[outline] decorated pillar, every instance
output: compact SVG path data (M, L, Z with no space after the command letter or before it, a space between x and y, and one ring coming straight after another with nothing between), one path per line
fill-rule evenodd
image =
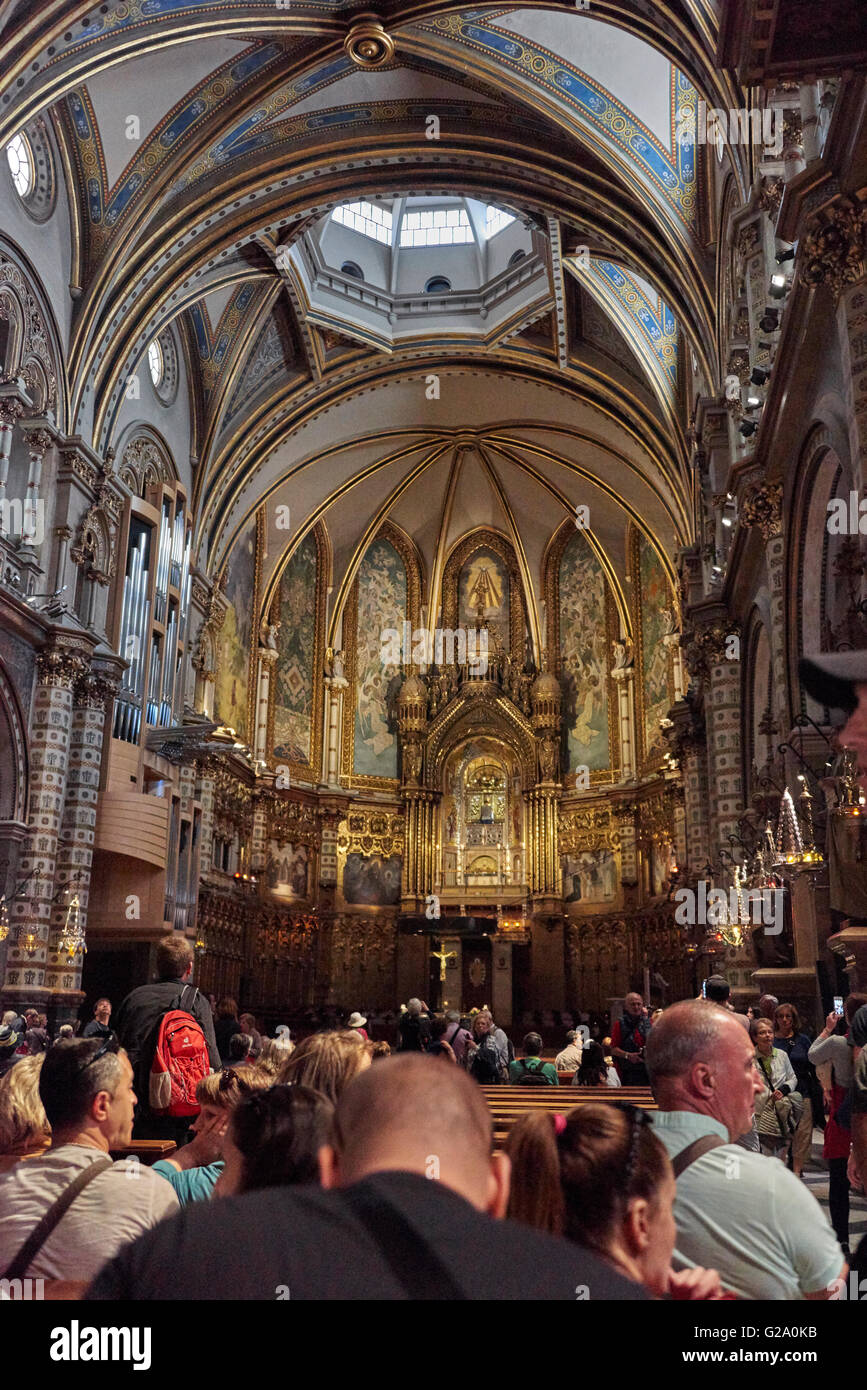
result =
M80 988L84 951L71 949L74 943L65 939L67 926L77 927L82 939L86 930L91 871L97 814L106 711L112 704L119 682L119 674L91 670L82 675L74 686L72 706L65 802L56 865L55 888L45 985L51 992L57 1022L74 1019L84 997ZM56 895L65 884L68 891Z
M747 493L739 509L738 522L745 527L758 526L765 541L765 553L770 599L770 640L774 707L772 712L778 729L787 729L789 721L787 704L786 639L785 551L782 523L782 488L778 485L763 484L752 487Z
M0 534L4 533L7 509L7 490L13 428L25 412L24 382L20 381L0 384Z
M417 675L410 675L403 683L397 700L397 717L401 740L402 766L402 795L405 807L405 837L402 882L402 905L404 911L413 913L423 910L425 897L433 891L436 835L435 808L440 796L423 784L424 737L427 726L427 689L423 680Z
M4 994L11 1004L30 1002L41 1005L47 1003L49 987L46 982L57 858L66 789L72 719L73 687L86 668L87 660L75 635L56 636L37 657L37 676L31 721L29 839L18 868L26 886L22 895L12 902L10 915L11 945L8 952Z
M341 743L344 713L345 695L349 683L343 673L343 658L338 655L332 662L332 674L325 677L326 696L325 703L325 779L329 787L334 788L339 787L339 751Z
M254 758L262 762L266 761L268 750L267 743L269 702L273 668L276 664L279 654L275 646L259 646L258 656L256 721L254 743Z
M620 753L620 775L622 781L631 781L635 776L636 766L634 720L634 666L631 664L615 665L610 674L615 683L618 703L618 726Z

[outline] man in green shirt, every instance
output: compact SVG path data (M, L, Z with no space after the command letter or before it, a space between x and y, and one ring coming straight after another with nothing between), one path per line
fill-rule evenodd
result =
M556 1068L553 1063L541 1061L542 1039L538 1033L532 1032L524 1037L522 1047L524 1057L509 1064L509 1081L514 1084L540 1084L559 1085L559 1079ZM527 1078L532 1076L533 1080Z

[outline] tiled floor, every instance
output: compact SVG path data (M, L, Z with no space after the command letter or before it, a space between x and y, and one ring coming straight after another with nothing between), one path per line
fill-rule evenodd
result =
M828 1172L822 1157L822 1134L820 1130L814 1130L813 1159L811 1165L804 1170L804 1179L828 1216ZM860 1240L867 1232L867 1200L864 1195L852 1191L850 1195L850 1206L849 1239L850 1249L854 1251Z

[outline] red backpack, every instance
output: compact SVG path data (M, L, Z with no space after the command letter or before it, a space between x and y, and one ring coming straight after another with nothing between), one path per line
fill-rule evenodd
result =
M196 1100L196 1087L210 1072L210 1060L207 1043L201 1026L190 1012L178 1007L166 1013L160 1022L149 1080L149 1108L154 1115L180 1118L197 1115L201 1110ZM198 994L196 989L192 1003L193 1008ZM184 989L179 998L179 1004L183 1003Z

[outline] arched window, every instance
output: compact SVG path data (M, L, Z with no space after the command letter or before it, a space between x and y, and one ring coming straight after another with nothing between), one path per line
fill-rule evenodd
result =
M363 272L357 263L348 259L341 265L340 269L342 274L356 279L363 280L364 276Z
M158 340L154 339L150 344L147 352L149 371L154 388L158 388L162 384L164 373L164 363L162 349Z
M6 155L16 192L23 201L32 193L35 181L33 156L29 142L24 134L20 133L15 135L6 147Z
M22 130L15 134L6 146L6 160L11 180L17 194L29 215L37 222L45 222L54 212L56 185L53 156L44 120L38 116Z
M439 275L430 278L425 285L425 292L431 294L446 292L450 291L452 287L450 281L444 276Z
M514 266L527 256L525 250L518 248L510 257L508 263L509 266Z

